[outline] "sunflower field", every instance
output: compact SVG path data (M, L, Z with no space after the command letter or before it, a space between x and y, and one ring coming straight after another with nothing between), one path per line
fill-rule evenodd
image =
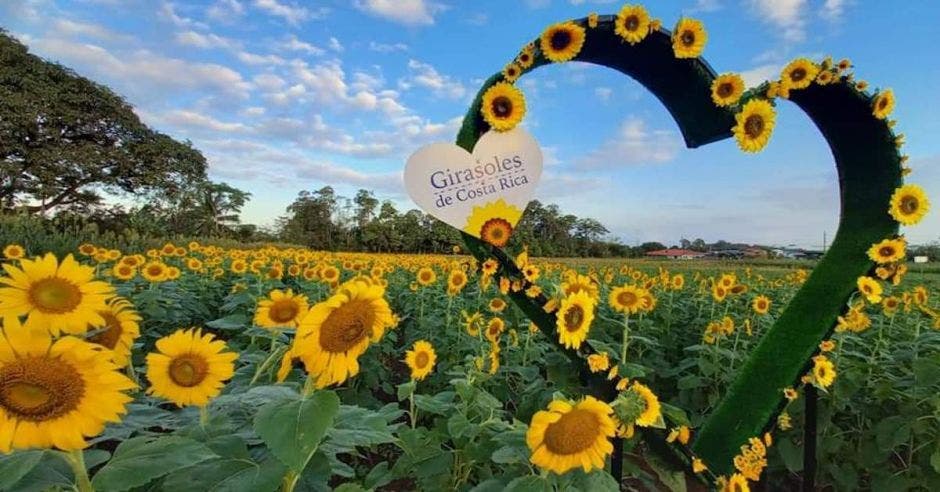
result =
M727 488L758 481L773 490L797 486L802 467L803 390L786 388L788 404L771 432L754 438L735 459L735 475L717 478L698 458L682 452L751 349L809 274L803 265L750 266L733 262L566 261L533 259L521 250L514 260L527 279L526 295L546 295L560 321L550 340L506 296L522 286L500 276L498 263L460 255L386 255L321 252L289 247L228 248L195 242L140 251L121 251L90 242L63 256L7 244L0 286L0 490L247 490L584 490L701 490L716 482ZM940 488L940 323L936 298L937 274L910 272L904 288L888 283L875 304L863 287L803 379L820 391L818 484L831 489L934 490ZM624 439L622 485L604 469L615 437ZM594 349L584 370L555 348L557 343ZM590 378L615 380L618 394L609 399L591 396Z

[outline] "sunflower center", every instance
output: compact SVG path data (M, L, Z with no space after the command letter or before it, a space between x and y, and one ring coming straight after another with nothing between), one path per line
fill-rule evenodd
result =
M636 304L638 300L638 298L636 294L632 292L621 292L617 297L618 302L622 305L630 307Z
M506 220L499 218L494 218L485 222L481 229L481 238L485 241L496 246L504 246L508 240L512 230L511 224Z
M919 202L917 198L910 195L906 195L900 200L899 207L903 213L908 214L912 214L916 212L919 208Z
M88 341L105 347L112 350L116 347L121 335L123 331L119 320L109 311L99 312L101 317L105 320L105 324L102 330L89 338Z
M694 45L696 39L694 32L690 30L686 30L681 34L680 39L683 45L690 46Z
M578 331L583 323L585 316L583 308L578 305L572 305L566 312L564 316L565 326L567 331L572 332Z
M513 106L511 99L505 96L497 96L492 102L492 113L499 118L508 118L512 113Z
M728 83L723 83L719 85L717 92L719 96L724 97L728 97L733 94L734 88L732 84Z
M791 81L798 82L806 78L808 74L805 68L797 68L791 71L790 75Z
M890 246L884 246L880 248L879 253L881 256L888 257L893 256L895 253L894 248Z
M544 440L546 446L553 454L568 455L579 453L591 447L595 442L600 432L600 426L596 415L588 410L574 409L565 414L557 421L551 424L546 428Z
M282 300L275 301L269 310L269 316L274 322L283 323L293 321L298 314L299 310L296 302L291 299L280 299Z
M745 134L751 138L757 138L762 135L765 125L763 117L754 113L746 118L744 126Z
M625 28L629 31L635 31L639 28L640 22L638 16L634 15L630 15L625 19L624 24Z
M881 98L878 103L878 105L879 109L883 109L882 110L886 108L888 104L888 102L887 98Z
M163 269L161 266L157 265L153 265L147 268L147 270L149 275L154 277L159 276L163 273Z
M66 279L55 277L48 277L35 282L31 287L28 294L31 302L40 311L44 313L52 313L59 314L70 312L79 305L82 299L82 293L76 285Z
M72 365L62 360L44 357L28 357L14 360L0 367L0 408L11 414L14 418L34 422L40 422L54 419L76 409L84 393L85 383L81 376Z
M188 388L199 385L206 377L209 371L209 366L205 359L195 354L184 354L174 358L170 364L168 372L170 377L177 385Z
M570 32L566 30L559 30L551 34L550 40L550 45L553 50L558 51L563 50L568 47L572 40L572 37Z
M416 368L422 369L426 367L430 361L429 353L422 351L416 355L415 362Z
M351 300L332 311L328 317L322 323L319 340L321 347L328 352L339 353L345 352L353 347L363 339L372 335L372 327L374 323L374 311L367 301Z

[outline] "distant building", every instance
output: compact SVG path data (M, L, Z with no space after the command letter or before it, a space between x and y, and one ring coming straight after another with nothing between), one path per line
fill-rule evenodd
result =
M930 261L929 260L928 256L924 255L922 256L915 256L913 259L914 263L927 263Z
M683 260L701 258L705 256L705 253L686 249L674 248L667 249L647 252L645 256L656 258L679 259L685 259Z

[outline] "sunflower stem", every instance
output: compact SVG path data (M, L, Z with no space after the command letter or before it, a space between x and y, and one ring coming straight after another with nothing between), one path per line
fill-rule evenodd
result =
M285 475L283 479L281 488L282 492L293 492L300 475L296 472L290 469Z
M80 492L94 492L94 488L90 481L84 461L83 450L73 450L68 452L62 452L62 456L72 469L75 479L75 483L76 489Z
M417 411L414 398L414 391L413 389L409 396L409 412L411 428L414 429L416 428L417 416Z
M304 387L302 393L302 397L305 399L311 396L316 389L315 384L315 380L308 374L305 380Z
M621 359L621 364L626 363L627 357L628 348L629 340L629 313L624 315L623 330L622 338Z
M199 422L202 429L204 429L208 426L209 418L208 405L204 405L199 407Z

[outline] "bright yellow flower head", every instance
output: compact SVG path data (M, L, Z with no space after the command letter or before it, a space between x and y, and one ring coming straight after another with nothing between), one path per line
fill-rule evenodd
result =
M487 89L482 96L481 107L482 116L488 125L495 131L507 131L513 129L523 118L526 112L526 104L523 92L508 82L498 82Z
M24 248L18 244L9 244L3 248L3 257L10 260L22 259L26 253Z
M817 75L819 70L818 66L810 60L806 58L799 58L789 63L781 72L781 84L788 89L802 89L807 87L813 82Z
M370 344L380 340L386 329L394 325L395 321L393 314L384 296L384 288L378 285L371 285L358 278L340 286L335 294L326 300L315 305L301 322L291 350L295 358L301 359L311 377L315 377L318 388L341 383L359 372L358 357L366 351Z
M733 128L733 132L739 147L746 152L757 152L763 149L769 140L775 126L776 114L774 108L766 99L751 99L746 103L741 111L735 115L736 124Z
M419 340L415 342L412 350L406 351L406 355L405 362L411 371L411 378L417 381L425 379L433 370L436 360L436 354L431 344L424 340Z
M879 119L885 119L891 114L895 106L895 99L893 91L890 89L886 89L878 94L874 99L872 105L872 112L875 117Z
M576 403L556 399L550 403L547 410L535 412L526 435L526 442L532 453L531 460L537 466L557 474L562 474L579 467L588 472L594 469L603 469L606 456L612 452L613 447L610 441L615 435L616 427L611 415L613 411L609 404L589 396Z
M498 247L505 246L509 239L515 226L521 218L523 211L501 199L487 203L483 206L474 206L471 214L468 218L464 231L483 240L488 243Z
M56 336L60 333L79 334L86 332L90 324L102 324L103 320L99 312L107 310L106 303L113 295L113 288L105 282L94 280L94 268L79 264L70 254L60 263L53 254L48 253L43 257L31 260L23 259L18 267L4 263L3 268L10 277L0 277L0 298L0 318L27 316L25 327L32 329L46 330Z
M866 276L862 276L857 279L857 285L858 289L866 299L869 302L873 304L877 304L881 302L882 298L883 289L880 283L876 279Z
M238 359L238 354L228 351L224 341L216 340L214 335L195 329L179 330L158 340L156 344L157 351L147 355L147 378L151 384L148 393L171 401L180 407L192 405L203 407L208 405L209 401L219 395L226 381L234 375L234 361Z
M917 223L925 216L929 209L930 204L925 192L920 186L913 184L905 184L895 190L891 198L889 213L895 220L904 225L913 225Z
M867 252L869 258L877 263L882 264L894 263L903 259L906 253L906 243L903 238L898 239L886 239L872 245Z
M112 360L111 352L72 336L65 336L54 341L46 330L28 330L15 318L6 318L0 331L0 453L9 453L14 450L36 448L42 449L55 448L66 451L81 450L88 446L85 438L98 435L103 431L106 423L117 423L126 411L125 406L133 399L125 393L135 388L135 384L121 372Z
M129 363L133 344L140 334L139 325L141 318L130 302L120 297L115 297L107 304L107 309L99 313L105 322L100 325L93 325L92 330L96 331L86 341L103 346L112 352L114 362L120 367L126 367Z
M261 327L270 329L279 328L296 328L308 311L309 307L307 297L300 294L294 294L290 288L285 291L275 289L270 292L268 297L259 300L254 317L254 324Z
M571 22L565 22L551 25L540 35L539 44L542 54L551 61L556 63L569 61L578 55L585 41L586 34L584 28Z
M643 40L650 33L650 17L646 9L640 5L628 5L623 6L616 16L615 23L615 33L630 44L636 44Z
M683 18L678 21L672 35L672 47L676 58L695 58L701 55L707 41L707 33L701 21L688 18Z
M712 82L711 91L711 96L712 100L716 105L724 107L736 104L743 94L745 89L745 83L739 74L732 73L723 74L718 77Z
M563 298L557 314L556 326L559 338L559 342L567 348L579 348L586 338L594 318L595 301L587 292L579 292Z

